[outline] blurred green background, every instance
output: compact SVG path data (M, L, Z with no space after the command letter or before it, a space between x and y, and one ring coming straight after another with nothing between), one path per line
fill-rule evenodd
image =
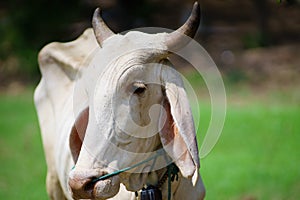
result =
M216 63L223 76L227 93L228 107L224 129L219 141L211 153L201 160L201 172L207 191L207 199L240 199L245 200L268 199L300 199L300 193L300 40L300 2L296 0L283 1L269 0L246 0L242 1L224 0L201 0L202 23L195 38L208 52ZM193 1L159 0L67 0L63 1L29 0L0 1L0 150L0 199L47 199L45 184L46 168L37 119L32 99L33 91L40 78L37 61L38 50L51 41L70 41L79 36L90 24L91 16L96 6L103 8L103 18L116 33L137 27L151 26L175 29L183 23L189 14ZM189 66L177 66L179 70L199 92L201 119L198 137L200 145L203 138L210 119L210 108L209 95L200 76Z

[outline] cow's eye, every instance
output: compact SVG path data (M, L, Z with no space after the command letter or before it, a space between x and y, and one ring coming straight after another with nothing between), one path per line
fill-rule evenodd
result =
M132 89L133 93L137 95L141 95L144 94L147 88L147 85L143 83L139 82L137 82L132 85Z

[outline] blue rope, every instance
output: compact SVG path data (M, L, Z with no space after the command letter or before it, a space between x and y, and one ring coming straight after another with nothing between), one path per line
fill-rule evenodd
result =
M165 151L158 151L157 154L142 161L129 167L124 168L108 174L102 176L92 180L92 181L90 182L95 183L98 181L104 180L111 177L119 174L130 170L139 166L152 160L155 160L156 162L156 158L162 155L165 155L166 154Z

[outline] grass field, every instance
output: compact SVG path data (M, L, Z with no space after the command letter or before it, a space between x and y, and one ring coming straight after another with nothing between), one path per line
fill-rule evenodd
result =
M2 94L0 97L0 159L1 166L0 171L0 199L47 199L44 180L45 180L46 168L38 126L37 117L34 108L32 98L32 90L30 90L17 95L8 95Z
M225 126L222 134L212 153L207 157L202 160L202 166L201 170L207 189L207 199L254 199L300 199L300 148L299 144L300 140L300 107L293 105L276 105L254 104L242 107L236 106L229 106Z
M201 172L207 191L207 200L224 199L241 199L245 200L266 199L300 199L300 109L299 96L294 100L288 92L281 94L276 93L269 95L267 99L261 98L249 98L254 94L250 92L241 93L237 95L229 90L228 95L229 100L226 121L223 132L217 144L211 153L201 161ZM37 120L32 100L32 90L30 89L18 95L0 94L0 161L1 165L0 172L0 199L47 199L44 182L46 169ZM208 109L203 109L202 118L209 118Z

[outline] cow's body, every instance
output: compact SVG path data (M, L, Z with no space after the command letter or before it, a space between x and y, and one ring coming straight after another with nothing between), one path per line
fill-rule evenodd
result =
M35 91L34 99L38 114L46 160L48 169L47 174L47 191L51 199L72 199L72 192L74 197L78 199L90 194L85 194L77 189L78 174L88 172L82 171L92 166L87 163L86 152L82 153L81 144L79 150L72 144L76 139L72 138L75 132L77 138L81 132L77 130L81 122L86 120L84 127L84 135L86 130L89 132L91 120L88 114L80 117L84 109L89 114L87 95L81 93L76 95L76 91L84 91L77 88L82 86L81 82L89 84L86 74L89 72L87 68L93 66L92 63L96 55L102 54L98 57L105 59L109 57L113 57L110 51L101 50L92 29L88 29L77 40L67 43L52 43L43 48L39 55L39 62L42 78L38 86ZM192 142L190 147L186 152L193 151L194 148L195 153L184 153L185 160L175 163L180 167L179 181L172 182L172 199L203 199L205 193L202 181L198 171L199 165L197 159L197 144ZM125 177L116 177L117 181L120 185L120 190L116 189L114 194L107 193L110 199L120 199L125 200L136 199L134 188L142 189L139 184L135 185L128 182L130 175ZM111 45L111 49L116 49L116 43L121 44L119 51L122 51L130 46L130 38L139 37L145 37L139 33L130 33L125 41L122 36L116 35L107 41L107 46ZM194 141L195 136L192 122L186 126L186 129L191 129L191 135L187 135ZM163 200L167 198L167 182L162 185ZM156 145L162 145L159 141L163 139L157 134L152 142ZM102 64L106 67L96 69L99 74L105 73L108 69L106 68L107 64ZM118 158L108 158L114 161L127 162L122 156ZM136 45L140 47L143 40L133 44L132 49ZM104 197L96 197L99 199L105 199L106 192L99 192ZM163 35L156 34L157 40L163 40ZM163 94L157 93L157 98L160 102ZM179 136L178 144L184 143L183 139ZM172 150L165 150L173 157ZM153 43L143 44L146 48ZM166 48L163 44L157 48ZM109 40L115 40L110 45ZM172 98L168 96L170 102L172 103ZM72 169L76 163L76 169ZM191 174L194 174L191 182ZM164 169L160 170L161 175ZM141 145L141 149L146 145ZM69 189L71 184L72 191ZM189 109L185 112L189 113ZM76 124L78 120L79 125Z

